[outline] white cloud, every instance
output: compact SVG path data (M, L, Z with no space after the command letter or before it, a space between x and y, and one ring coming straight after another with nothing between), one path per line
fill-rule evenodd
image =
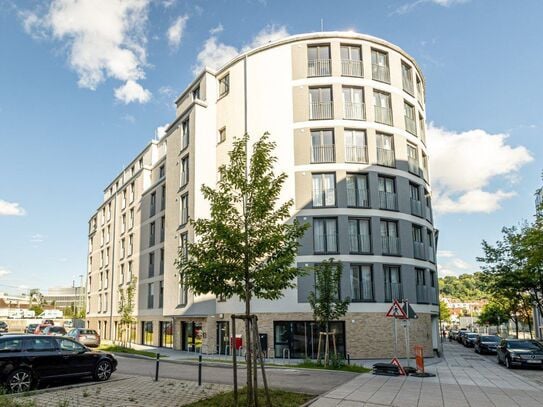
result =
M25 209L21 207L19 203L12 202L8 202L0 199L0 216L22 216L26 215L26 213Z
M454 256L454 253L452 251L444 250L438 250L437 252L437 256L440 257L449 258Z
M430 171L433 188L434 207L438 213L452 213L456 212L471 213L487 213L500 209L500 202L515 195L513 191L504 191L500 189L493 191L488 191L490 182L497 178L506 181L524 165L533 160L529 151L523 146L513 147L506 143L508 135L504 134L491 134L479 129L457 132L450 131L437 127L430 123L428 130L428 135L430 155Z
M458 276L462 274L471 274L480 270L477 266L465 261L459 257L454 252L446 250L440 251L437 252L438 268L438 272L440 277L449 276Z
M163 0L162 2L162 6L165 8L169 8L173 6L176 2L176 0Z
M449 7L454 5L466 3L471 0L417 0L412 2L404 4L396 9L394 13L397 14L405 14L409 12L418 6L422 4L433 4L445 7Z
M0 277L3 277L7 275L12 273L11 271L1 266L0 267Z
M169 127L169 123L167 123L162 126L157 127L156 131L155 132L157 139L161 139L166 133L166 129Z
M46 236L39 234L35 234L31 236L30 241L32 243L41 243L45 240Z
M174 48L178 48L181 42L183 35L185 27L189 17L186 14L182 16L179 16L175 21L169 28L167 32L167 36L170 47Z
M38 11L24 11L20 13L24 29L34 37L50 38L59 41L66 46L69 65L79 76L78 86L94 90L108 78L135 83L143 90L140 94L149 93L135 82L145 78L146 54L146 41L145 28L148 16L149 0L53 0L45 13ZM130 100L142 103L150 98L135 97Z
M130 114L126 114L122 116L122 120L134 124L136 120L134 116Z
M140 84L132 80L128 80L125 84L115 89L114 92L116 99L127 104L133 102L146 103L151 97L151 93L147 90L143 88Z
M223 31L223 27L220 25L210 30L211 36L206 40L202 49L197 56L197 64L192 68L195 76L206 66L214 69L218 69L235 57L240 53L282 38L289 35L286 27L282 26L268 25L261 30L250 42L239 50L236 47L225 44L217 40L217 34Z

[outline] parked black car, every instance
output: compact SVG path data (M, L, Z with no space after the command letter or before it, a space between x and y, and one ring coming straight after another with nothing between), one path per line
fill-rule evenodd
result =
M8 332L8 326L6 322L4 321L0 321L0 332Z
M533 366L543 368L543 345L539 342L535 340L509 339L503 339L497 349L497 360L499 364L504 363L508 369L518 366L523 367Z
M462 342L465 347L474 347L474 345L478 335L477 333L467 332L463 335L462 340Z
M496 335L478 335L474 345L474 351L481 354L486 353L497 353L497 347L499 346L501 338Z
M28 334L32 334L34 333L36 329L39 324L32 323L32 324L27 325L24 332Z
M458 333L456 337L457 342L463 344L463 336L467 333L467 329L463 328L458 332Z
M117 366L117 360L109 353L93 351L71 339L62 337L54 337L35 335L11 335L0 338L0 380L10 392L19 392L31 390L38 382L53 379L73 377L93 376L96 381L107 381Z

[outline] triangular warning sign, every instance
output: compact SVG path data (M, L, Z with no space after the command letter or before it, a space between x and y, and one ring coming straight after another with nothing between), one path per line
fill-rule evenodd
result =
M402 308L402 309L409 319L418 319L418 316L414 310L408 302L404 302Z
M406 373L403 367L400 363L398 359L397 358L393 358L391 362L391 364L396 365L398 367L400 374L406 376Z
M399 302L395 299L392 305L388 311L386 315L386 317L392 317L402 319L407 319L407 316Z

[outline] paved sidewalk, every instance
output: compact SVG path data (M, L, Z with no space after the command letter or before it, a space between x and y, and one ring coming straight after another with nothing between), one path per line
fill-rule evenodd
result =
M21 397L21 402L28 402L32 399L37 407L99 407L103 406L114 407L170 407L183 406L219 393L231 390L233 386L217 384L206 384L199 386L194 382L170 379L162 379L157 382L148 377L122 375L114 373L111 380L103 383L71 386L62 388L56 388L40 391L36 395Z
M427 368L426 371L437 375L429 378L379 376L370 374L363 374L324 395L310 406L315 407L329 407L333 406L350 407L368 407L387 406L410 407L537 407L543 406L543 386L497 364L494 358L489 360L456 343L444 343L444 357L442 361ZM543 370L539 372L543 377Z

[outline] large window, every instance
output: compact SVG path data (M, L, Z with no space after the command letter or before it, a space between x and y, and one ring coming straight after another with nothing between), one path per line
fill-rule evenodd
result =
M153 345L153 322L151 321L143 321L142 324L142 344L147 345Z
M313 200L313 206L318 207L335 206L336 202L335 193L335 173L326 173L324 174L313 174L312 178Z
M405 127L406 131L414 135L418 134L417 133L417 131L416 116L415 107L407 102L404 102L404 109Z
M372 79L383 82L390 83L390 77L389 62L388 53L384 52L374 49L373 48L371 52L372 62Z
M155 243L155 239L156 227L155 222L151 222L153 223L150 223L149 234L149 245L150 247L154 245Z
M369 219L360 219L356 218L354 219L349 219L349 230L350 252L353 253L369 253L371 250L371 244L370 223Z
M163 308L164 294L164 282L162 279L159 283L159 302L158 306L159 308Z
M182 279L178 282L178 306L181 307L185 306L187 304L188 292L186 287Z
M420 173L417 147L409 143L407 143L408 162L408 166L409 172L410 172L416 175L419 175Z
M182 187L186 185L189 181L189 158L190 157L186 156L181 160L181 163L180 185Z
M350 207L369 207L369 203L368 182L367 175L363 174L347 174L346 178L347 194L347 205Z
M308 77L325 76L330 76L331 72L330 45L316 45L314 46L308 46Z
M152 192L150 196L150 215L151 217L155 215L156 211L156 192Z
M229 77L229 73L219 79L219 97L225 96L229 92L230 82Z
M180 215L181 225L187 224L188 220L188 194L186 194L181 197L180 202Z
M396 164L395 161L394 140L392 135L380 133L377 133L376 137L377 147L377 164L390 167L395 167Z
M383 254L394 255L399 255L400 251L400 247L398 229L398 225L396 221L381 220L380 225L380 230L382 245L382 250Z
M154 253L149 253L149 257L148 272L148 277L150 278L154 276L155 260L154 262L155 257Z
M147 308L151 309L154 308L154 283L148 283L147 288Z
M289 357L294 358L317 358L317 354L319 341L319 333L323 331L335 331L336 346L338 354L344 357L346 356L345 343L345 321L336 321L330 322L329 327L319 326L318 322L310 321L274 321L274 342L275 358Z
M428 230L427 231L427 239L428 243L427 254L427 259L432 262L435 262L434 242L433 234L432 231Z
M161 335L161 347L172 348L173 348L173 323L170 321L160 321Z
M410 195L411 213L414 215L418 216L422 216L422 203L420 197L420 189L418 185L416 184L410 183L409 185L410 191Z
M342 89L344 108L344 119L359 120L365 120L365 114L364 93L363 88L357 87L348 87L344 86Z
M333 119L332 87L318 87L309 89L310 117L311 120Z
M388 93L375 90L373 91L374 98L374 108L375 120L376 122L391 125L393 124L393 120L391 100L391 95Z
M414 96L414 88L413 79L412 68L408 65L406 63L402 62L401 67L402 65L402 80L403 90L410 94L410 95Z
M426 282L425 269L415 268L416 280L416 286L417 302L420 303L427 303L428 301L428 295L427 291Z
M362 77L363 73L362 54L361 47L356 45L341 45L340 51L341 55L342 71L342 75L347 76Z
M413 241L414 253L414 257L420 259L425 259L425 248L423 240L423 231L422 227L413 224L412 229Z
M366 301L374 301L373 288L373 274L371 266L367 265L351 265L350 268L351 290L351 300L355 302Z
M311 163L326 163L335 162L335 152L334 135L333 130L326 129L322 130L311 130Z
M394 210L398 210L397 201L397 197L394 178L379 176L378 178L379 200L379 205L380 209Z
M189 120L188 118L183 121L182 122L182 145L181 149L185 149L189 145L190 133L190 125Z
M385 301L390 302L395 299L401 301L402 301L403 297L403 292L401 282L400 267L396 266L384 266L385 288Z
M337 218L314 218L313 224L314 238L314 249L315 253L338 253L337 230Z

